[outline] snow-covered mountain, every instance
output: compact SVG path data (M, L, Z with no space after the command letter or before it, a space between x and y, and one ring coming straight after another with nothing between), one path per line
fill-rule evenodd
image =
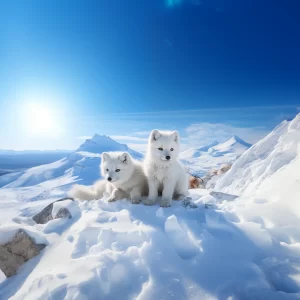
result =
M251 145L235 135L224 142L220 143L216 141L208 145L197 148L193 148L185 151L180 154L180 158L183 164L188 168L190 173L194 175L203 176L212 169L217 169L223 164L230 164L234 162L242 153L251 147Z
M211 148L210 150L213 156L219 156L224 155L228 153L233 153L239 155L240 155L252 146L248 143L243 140L237 136L233 136L224 142L216 145L212 147Z
M52 163L35 167L22 172L8 174L0 177L0 187L12 188L19 187L26 187L41 184L48 187L49 190L57 186L58 181L62 187L79 180L82 184L90 184L99 178L99 166L102 152L111 151L128 151L134 158L139 159L143 158L142 154L131 149L127 145L119 143L107 136L103 136L96 134L92 138L87 140L74 152L62 159Z
M202 155L208 152L209 150L210 149L215 146L219 144L217 143L219 142L215 141L205 146L203 146L196 148L192 148L185 151L180 154L180 158L183 159L199 158Z
M230 171L225 174L217 183L215 189L220 191L242 195L248 195L253 192L268 179L281 168L287 165L296 158L299 152L300 134L300 113L291 121L284 121L264 138L253 146L247 151L243 153L237 161L233 165Z

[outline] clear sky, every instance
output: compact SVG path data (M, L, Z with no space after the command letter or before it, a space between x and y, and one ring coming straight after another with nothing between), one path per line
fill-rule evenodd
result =
M233 0L106 0L88 1L47 0L25 1L3 0L0 4L0 149L75 149L85 137L95 133L112 135L121 141L137 147L145 142L148 133L152 128L176 129L181 132L186 146L201 145L213 139L221 140L234 133L253 143L283 119L292 117L299 111L300 101L300 5L300 1L254 0L249 1Z

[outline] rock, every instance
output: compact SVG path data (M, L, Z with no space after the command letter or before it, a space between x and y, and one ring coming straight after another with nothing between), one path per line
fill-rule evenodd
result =
M42 249L44 249L46 245L42 244L37 244L34 239L27 234L23 229L19 229L15 235L12 241L0 246L0 269L2 270L6 277L9 277L16 274L18 268L30 259L38 255Z
M225 201L223 200L232 201L239 197L238 196L230 194L226 194L226 193L212 191L212 192L208 193L216 199L218 200Z
M70 200L74 201L74 199L72 198L64 198L53 202L46 207L39 213L34 216L33 219L37 224L45 224L51 220L58 218L72 218L72 216L70 212L65 208L61 208L57 213L55 217L53 218L52 214L53 206L54 203L57 202L68 200Z
M189 178L189 189L195 189L200 187L201 183L203 183L203 180L202 179L195 176L190 175Z
M182 201L182 206L186 208L190 208L194 209L198 207L195 203L192 202L192 198L190 197L188 197Z
M231 164L223 164L223 166L222 164L220 168L217 172L217 175L221 175L225 173L229 170L231 169Z
M56 215L55 214L55 219L60 218L68 218L68 219L72 218L72 216L68 209L64 208L60 208Z

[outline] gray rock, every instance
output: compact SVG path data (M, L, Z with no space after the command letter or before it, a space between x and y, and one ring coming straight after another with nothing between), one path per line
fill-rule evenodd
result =
M44 249L46 245L42 244L37 244L34 239L27 234L23 229L19 229L15 235L12 241L0 246L0 268L7 278L16 274L18 268L30 259L38 255L42 249Z
M72 218L72 216L68 209L64 208L60 208L56 215L55 214L55 219L60 218L68 218L68 219Z
M223 200L232 201L239 197L238 196L230 194L219 192L212 191L212 192L208 193L212 196L217 200L218 200L225 201Z
M53 204L56 202L68 200L70 200L74 201L74 199L72 198L64 198L53 202L46 207L39 213L34 216L33 219L37 224L45 224L51 220L58 218L72 218L72 216L70 212L65 208L61 208L57 213L55 217L53 219L52 212L53 208Z

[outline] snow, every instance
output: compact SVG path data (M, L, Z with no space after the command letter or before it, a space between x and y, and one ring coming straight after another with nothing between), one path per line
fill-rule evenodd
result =
M222 192L241 195L237 198L230 195L212 194L203 189L190 190L191 202L195 208L175 200L170 208L161 208L157 203L153 206L133 205L126 199L108 204L105 198L93 201L76 202L68 201L54 203L54 214L63 206L70 210L74 218L53 220L45 224L35 224L30 218L55 199L64 197L68 186L77 180L88 183L92 177L89 172L95 162L99 163L99 153L82 148L67 158L70 169L63 171L65 161L50 165L52 175L44 181L31 185L26 180L23 187L19 178L0 189L0 238L6 242L18 228L22 227L39 241L48 244L42 253L22 266L16 275L6 280L0 273L0 299L69 299L177 299L300 299L300 192L299 115L292 121L283 123L265 138L253 146L238 158L230 171L219 178L216 186L222 186ZM215 151L234 151L228 144ZM44 174L49 167L48 165L35 170ZM70 162L80 165L86 172L81 171ZM33 178L32 169L28 174Z
M87 140L74 152L67 157L56 162L31 168L23 172L14 173L6 175L0 176L0 187L10 188L23 187L27 187L35 185L44 185L48 190L60 186L62 190L67 190L71 184L76 181L80 181L80 183L89 185L99 178L99 167L101 160L101 153L108 151L127 151L136 159L141 159L143 155L131 149L126 145L118 143L109 137L96 134L92 138Z
M222 143L214 142L208 145L197 148L193 148L185 151L180 154L180 158L183 164L187 167L189 171L192 175L203 176L208 172L209 172L213 169L218 169L221 165L226 164L231 164L244 152L252 146L237 136L234 136Z
M263 183L281 168L289 164L299 154L300 130L300 114L298 114L293 121L285 121L283 122L264 138L242 154L240 158L236 161L230 170L216 184L215 189L221 191L241 195L248 195L252 193Z

